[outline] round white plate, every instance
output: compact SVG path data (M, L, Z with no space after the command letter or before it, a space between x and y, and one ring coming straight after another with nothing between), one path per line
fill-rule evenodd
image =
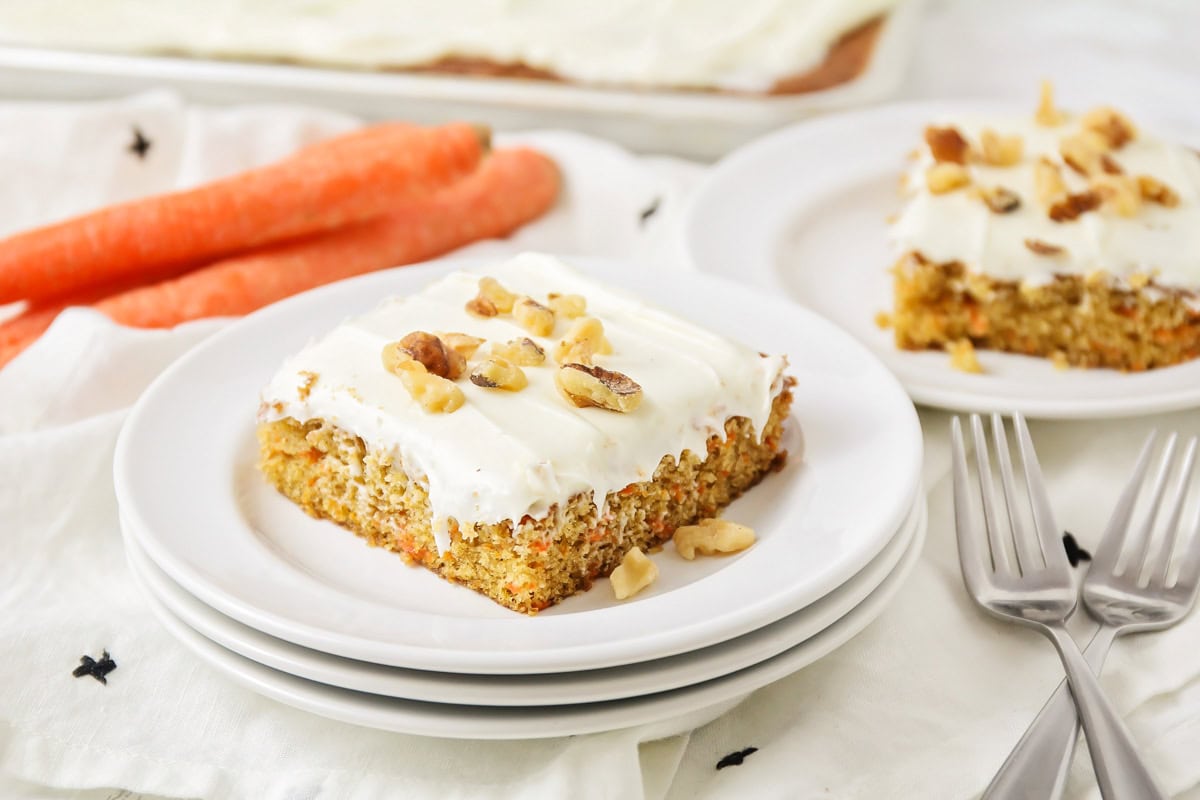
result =
M179 641L219 671L249 689L283 703L339 721L392 731L419 735L474 739L530 739L585 734L643 725L654 726L647 739L677 734L705 724L731 709L749 693L816 661L852 638L885 610L920 555L926 529L921 525L896 568L862 603L820 633L776 656L732 674L692 686L642 697L590 704L511 708L421 702L353 691L314 682L267 667L224 648L200 634L170 612L148 589L147 598L159 619Z
M452 269L487 267L485 261L454 259L357 278L302 295L252 315L214 336L176 362L145 392L131 413L117 443L114 470L117 498L140 544L156 564L201 601L253 628L313 649L375 663L438 671L524 674L599 668L663 657L720 642L775 621L826 595L869 562L895 533L914 502L921 463L921 437L915 409L891 374L857 342L821 318L789 303L711 278L669 274L606 261L575 259L571 263L762 350L788 353L798 383L788 444L797 453L802 427L804 452L733 505L727 515L754 527L760 538L752 548L731 558L684 561L669 547L654 557L661 574L655 584L632 601L617 603L605 582L534 617L520 615L376 548L329 522L312 519L268 486L257 470L254 418L259 390L286 356L346 317L373 307L385 295L415 291Z
M924 126L940 115L964 109L943 104L898 104L806 122L766 136L723 159L697 193L684 221L688 254L702 272L736 278L771 293L791 297L838 324L870 348L895 373L916 402L957 410L1015 412L1039 418L1094 418L1153 413L1200 405L1200 361L1133 375L1110 370L1058 370L1046 359L984 351L978 354L987 374L969 374L952 368L945 353L900 351L894 347L891 332L877 328L875 314L892 308L892 286L888 270L896 258L887 240L887 218L902 207L897 182L908 166L904 156L920 143ZM971 103L970 110L989 107Z
M859 604L891 574L914 537L925 524L925 500L920 497L903 525L881 553L847 582L809 606L770 625L729 641L677 656L608 669L527 676L457 674L411 670L346 659L294 645L238 623L207 606L181 588L151 562L126 530L125 540L131 568L138 573L142 584L174 615L206 638L247 658L295 676L356 691L422 701L487 706L536 706L590 703L646 695L695 684L740 670L773 656L820 632Z

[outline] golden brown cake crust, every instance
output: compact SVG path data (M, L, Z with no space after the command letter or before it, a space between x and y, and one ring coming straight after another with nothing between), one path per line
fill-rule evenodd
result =
M426 490L391 457L368 448L362 440L322 420L301 422L288 418L259 425L261 469L272 484L314 517L332 519L375 545L390 549L454 582L461 583L514 610L532 614L590 586L595 578L607 576L632 546L648 550L669 539L677 527L711 517L785 461L781 440L792 397L789 383L775 400L761 440L748 420L739 416L726 422L726 438L710 437L704 458L686 450L679 462L665 456L650 481L635 483L609 495L602 515L598 517L591 493L575 495L563 509L555 508L546 516L464 528L451 521L449 550L439 555L433 538Z
M1193 309L1194 295L1175 289L1157 286L1150 280L1140 288L1115 286L1107 275L1059 274L1044 286L1022 287L1018 282L998 280L968 271L960 262L935 263L909 253L894 267L894 309L891 319L897 347L910 350L941 349L964 339L976 347L1051 358L1075 366L1139 371L1181 363L1200 356L1200 314Z

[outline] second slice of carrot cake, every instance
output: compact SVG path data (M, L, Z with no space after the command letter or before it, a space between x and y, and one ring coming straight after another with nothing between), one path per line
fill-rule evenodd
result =
M1057 109L1047 84L1038 111L1027 116L963 116L932 120L906 183L909 199L891 234L902 256L894 268L894 308L892 319L897 347L908 349L946 348L960 356L973 347L1048 357L1060 364L1138 371L1180 363L1200 355L1200 158L1194 150L1159 139L1113 108L1099 107L1078 115Z

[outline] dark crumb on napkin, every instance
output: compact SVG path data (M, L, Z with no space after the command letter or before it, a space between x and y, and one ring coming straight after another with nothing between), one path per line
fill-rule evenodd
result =
M644 224L659 210L661 199L656 197L649 206L644 209L640 214L640 222Z
M758 747L749 747L742 750L733 752L725 756L718 761L716 765L716 770L720 770L726 767L741 765L746 757L757 751Z
M1092 561L1092 555L1086 550L1080 547L1072 534L1067 530L1063 535L1063 544L1069 562L1072 567L1076 567L1082 561Z
M73 676L78 678L84 675L90 675L103 684L107 684L107 675L118 667L116 662L112 660L108 651L104 650L100 659L96 660L87 655L80 657L80 665L73 670Z
M133 126L134 141L127 147L128 151L134 154L140 159L144 160L153 143L144 134L139 127Z

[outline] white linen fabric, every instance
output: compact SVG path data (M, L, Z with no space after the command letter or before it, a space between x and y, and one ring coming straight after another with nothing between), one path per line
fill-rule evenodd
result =
M226 322L203 320L168 331L126 330L85 309L66 312L43 338L0 374L0 796L56 800L139 796L293 798L390 797L848 798L976 796L1062 675L1051 647L1036 634L990 620L972 606L963 589L954 548L948 473L948 414L923 409L930 524L925 553L891 609L855 639L820 662L759 692L723 718L688 735L648 743L639 729L537 742L462 742L383 733L314 717L247 692L192 658L153 620L124 563L111 480L112 444L129 405L166 363ZM105 203L200 182L281 156L303 142L351 128L356 120L311 109L259 106L220 110L194 107L169 94L154 93L116 101L85 104L0 104L0 235ZM1200 10L1184 3L1155 5L1155 15L1115 2L931 3L905 93L909 97L999 95L1027 101L1038 77L1054 77L1069 101L1104 100L1136 110L1157 103L1154 115L1197 130L1193 100L1200 52L1172 32L1200 29ZM683 270L677 221L704 167L667 158L640 158L578 134L547 132L520 135L551 153L565 169L566 197L558 210L508 241L476 245L480 254L540 249L637 259L658 268ZM1175 797L1200 798L1200 614L1170 631L1118 641L1103 678L1165 788ZM1200 433L1200 413L1187 412L1135 420L1035 423L1032 428L1060 523L1091 548L1149 428ZM105 685L69 674L83 654L98 657L106 647L118 664ZM1082 746L1067 796L1098 798ZM135 125L153 142L145 160L126 151ZM740 767L714 768L722 755L757 746ZM946 68L948 64L979 64L980 54L994 53L980 69Z

